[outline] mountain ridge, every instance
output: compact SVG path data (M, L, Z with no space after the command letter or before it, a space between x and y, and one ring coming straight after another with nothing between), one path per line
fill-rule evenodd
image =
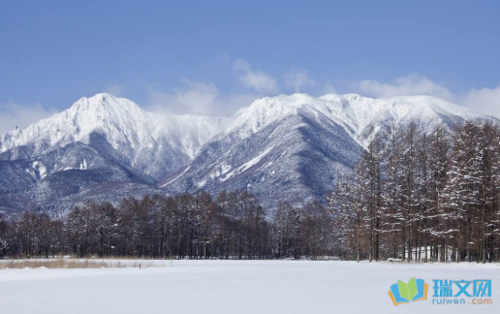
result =
M229 117L216 117L181 115L160 115L146 111L130 100L102 93L80 99L68 109L51 117L30 125L23 130L17 129L0 136L0 172L5 178L0 184L0 207L12 207L51 208L50 202L57 203L58 210L64 210L62 199L78 201L96 195L100 185L116 198L119 194L140 196L139 191L165 192L165 194L191 192L201 189L216 193L222 189L247 189L257 194L265 206L275 206L278 200L296 201L322 198L339 174L351 171L361 150L365 148L378 131L415 122L423 129L430 131L435 125L442 123L451 128L466 120L499 121L494 118L431 96L404 96L381 99L369 98L354 94L339 95L333 94L316 97L306 94L281 95L259 99ZM121 193L113 193L109 187L113 187ZM100 200L107 194L99 192Z

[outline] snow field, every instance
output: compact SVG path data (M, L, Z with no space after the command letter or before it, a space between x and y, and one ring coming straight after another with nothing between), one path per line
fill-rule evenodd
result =
M500 308L500 264L423 264L328 262L286 261L158 261L156 267L146 268L66 269L18 269L0 270L0 312L21 314L30 313L121 313L288 313L421 313L426 311L430 313L462 313L479 312L496 313ZM479 308L472 305L432 305L433 279L471 280L476 279L491 279L493 305L484 305ZM413 277L422 278L429 284L428 300L394 306L388 295L390 286L400 280L407 282ZM138 261L128 260L122 262L133 263Z

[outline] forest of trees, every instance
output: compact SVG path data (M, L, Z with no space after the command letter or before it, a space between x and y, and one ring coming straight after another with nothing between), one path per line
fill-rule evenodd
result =
M415 122L405 128L387 132L380 132L363 153L353 174L340 178L329 200L329 206L334 209L335 220L334 237L339 245L340 255L346 258L376 260L391 258L412 261L499 261L500 235L500 132L498 127L488 124L480 126L469 121L449 135L443 126L438 126L429 134L419 131Z
M174 258L204 259L208 258L227 259L316 258L333 254L327 245L333 241L328 237L332 230L327 211L319 202L310 203L298 210L285 203L280 205L270 222L255 196L245 191L219 193L215 200L207 193L203 191L195 195L186 194L174 197L167 197L156 195L138 200L131 198L124 199L117 208L106 202L100 204L92 203L82 207L75 207L63 219L52 219L45 213L24 212L17 220L7 221L0 216L0 257L50 257L58 255L71 255L79 257L111 257Z
M44 213L26 212L14 219L7 219L0 215L0 258L22 258L70 255L78 257L118 257L216 259L319 259L330 257L353 260L450 261L500 261L500 130L489 124L478 126L468 121L451 135L444 126L437 126L431 133L423 133L414 122L403 128L379 132L362 154L354 172L337 179L323 206L318 200L296 208L285 202L280 204L271 212L262 207L255 196L246 191L222 192L214 197L203 191L193 195L187 194L169 197L157 195L146 196L140 200L125 198L117 206L104 202L100 204L92 203L74 208L61 218L52 218Z

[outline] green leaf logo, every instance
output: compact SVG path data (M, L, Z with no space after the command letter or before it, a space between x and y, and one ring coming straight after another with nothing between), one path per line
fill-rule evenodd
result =
M416 280L416 279L414 276L408 283L408 288L410 299L410 301L413 301L414 297L417 295L418 291Z
M398 286L400 294L400 296L411 302L418 292L418 290L415 277L413 277L407 284L402 281L398 281Z
M410 298L408 287L408 285L402 281L398 280L398 285L400 296L408 301L412 300Z

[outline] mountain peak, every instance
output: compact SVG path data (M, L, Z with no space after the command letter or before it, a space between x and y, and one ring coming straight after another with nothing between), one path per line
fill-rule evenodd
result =
M98 93L93 96L89 97L83 97L80 99L86 99L98 101L104 101L111 97L113 99L118 98L113 95L104 92L102 93Z
M117 103L118 99L121 99L107 93L98 93L93 96L87 97L83 97L77 100L73 105L73 106L78 105L82 103L88 103L94 105L108 105Z
M34 147L32 152L35 156L56 145L62 147L68 144L76 142L89 143L92 134L97 133L105 138L110 145L122 154L127 151L131 158L144 152L156 149L170 149L182 155L193 157L201 146L224 127L226 119L222 118L195 116L179 116L173 115L166 117L145 111L132 101L105 93L99 93L90 97L83 97L78 100L69 108L51 117L33 124L22 130L16 129L0 137L0 154L15 147L29 145ZM132 163L136 160L132 159Z
M57 144L61 146L78 141L85 141L86 137L96 131L104 134L110 144L116 149L129 145L133 148L140 147L144 142L151 143L148 133L153 126L150 114L144 111L132 101L122 98L118 98L106 93L100 93L90 97L84 97L75 102L70 108L51 117L32 124L23 130L12 131L8 134L8 139L1 142L0 151L5 151L13 147L35 143L35 153L39 153L48 147Z
M443 116L466 120L480 119L484 116L471 109L456 105L448 101L431 96L420 95L414 96L402 96L387 98L371 98L352 93L343 95L329 94L317 97L302 93L269 97L256 100L248 107L237 112L225 134L237 132L241 138L247 137L273 122L293 114L303 114L307 112L317 119L322 116L342 126L357 139L366 129L372 125L382 124L389 120L400 121L422 120L435 121L440 121Z
M142 115L144 112L138 105L131 101L125 98L119 98L107 93L99 93L91 97L83 97L76 101L68 111L87 111L89 110L106 111L109 113L114 112L115 114L123 110L131 114L136 114L138 113Z

